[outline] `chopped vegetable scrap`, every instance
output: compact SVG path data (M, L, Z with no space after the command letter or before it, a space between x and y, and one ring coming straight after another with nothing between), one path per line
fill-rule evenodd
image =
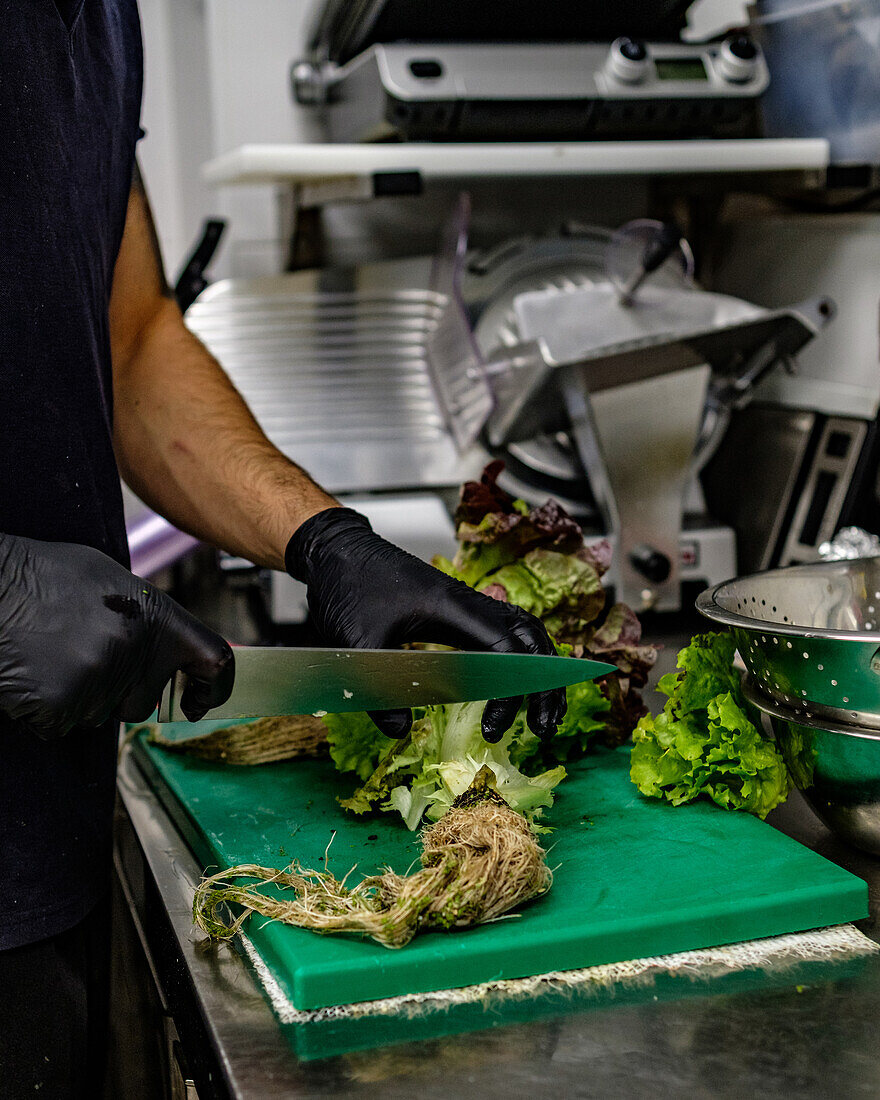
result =
M750 719L734 665L735 641L730 634L711 633L697 636L677 655L679 672L662 676L657 688L669 697L661 714L643 717L636 727L631 758L631 779L643 795L666 799L676 806L704 796L725 808L746 810L762 818L786 798L792 786L784 762L774 744L763 737Z
M309 715L262 718L253 722L228 726L200 736L177 740L165 737L158 726L150 727L148 741L170 752L185 753L204 760L214 760L233 765L253 765L297 758L327 756L327 731L320 719Z
M328 872L302 869L295 862L286 871L245 864L203 879L196 890L193 909L194 922L213 939L231 939L251 912L321 933L347 933L368 936L389 948L403 947L416 933L433 929L458 929L493 920L550 889L553 874L545 861L545 854L522 815L516 814L494 790L494 774L487 768L481 770L467 790L454 801L444 819L422 831L421 868L413 874L399 875L390 870L365 878L351 888ZM266 894L256 885L235 885L234 879L255 879L271 888ZM241 914L228 920L224 914L227 902L243 907Z

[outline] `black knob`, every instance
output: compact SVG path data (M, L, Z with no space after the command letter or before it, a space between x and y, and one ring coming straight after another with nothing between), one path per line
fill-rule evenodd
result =
M671 563L668 557L660 551L646 544L640 544L632 549L629 555L630 562L634 569L648 580L654 583L662 583L667 580L671 572Z
M644 60L647 56L647 51L645 46L642 42L625 37L618 40L618 49L621 55L630 61L639 62Z
M757 48L754 42L748 35L742 34L728 39L728 49L733 56L744 61L753 61L757 56Z
M679 246L682 236L680 229L673 222L667 222L660 227L655 235L648 243L643 254L642 265L646 274L651 274L659 268Z

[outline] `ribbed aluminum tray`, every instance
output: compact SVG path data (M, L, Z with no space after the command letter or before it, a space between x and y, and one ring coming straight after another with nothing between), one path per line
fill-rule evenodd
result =
M186 322L222 364L272 442L332 492L341 493L456 486L481 470L486 454L477 447L460 456L439 409L429 371L427 345L443 314L446 298L427 289L366 288L349 291L303 291L303 276L295 274L265 278L224 280L209 287L186 313Z

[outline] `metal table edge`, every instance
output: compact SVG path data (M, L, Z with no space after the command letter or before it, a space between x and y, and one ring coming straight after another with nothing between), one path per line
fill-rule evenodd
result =
M201 1100L230 1097L239 1100L269 1100L273 1097L288 1097L300 1091L295 1072L296 1059L245 957L230 947L205 947L203 936L192 925L193 890L203 871L159 797L154 793L130 750L125 748L119 763L117 789L136 842L160 904L158 915L151 907L149 920L141 921L151 968L161 981L161 988L185 1047L199 1047L192 1068ZM125 874L126 869L117 858L117 870ZM155 925L165 917L165 928Z

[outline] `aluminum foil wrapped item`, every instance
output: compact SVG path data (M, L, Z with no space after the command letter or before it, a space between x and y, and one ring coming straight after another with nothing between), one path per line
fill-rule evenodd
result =
M820 558L827 561L873 557L880 557L880 537L856 526L843 528L829 541L822 543L817 550Z

